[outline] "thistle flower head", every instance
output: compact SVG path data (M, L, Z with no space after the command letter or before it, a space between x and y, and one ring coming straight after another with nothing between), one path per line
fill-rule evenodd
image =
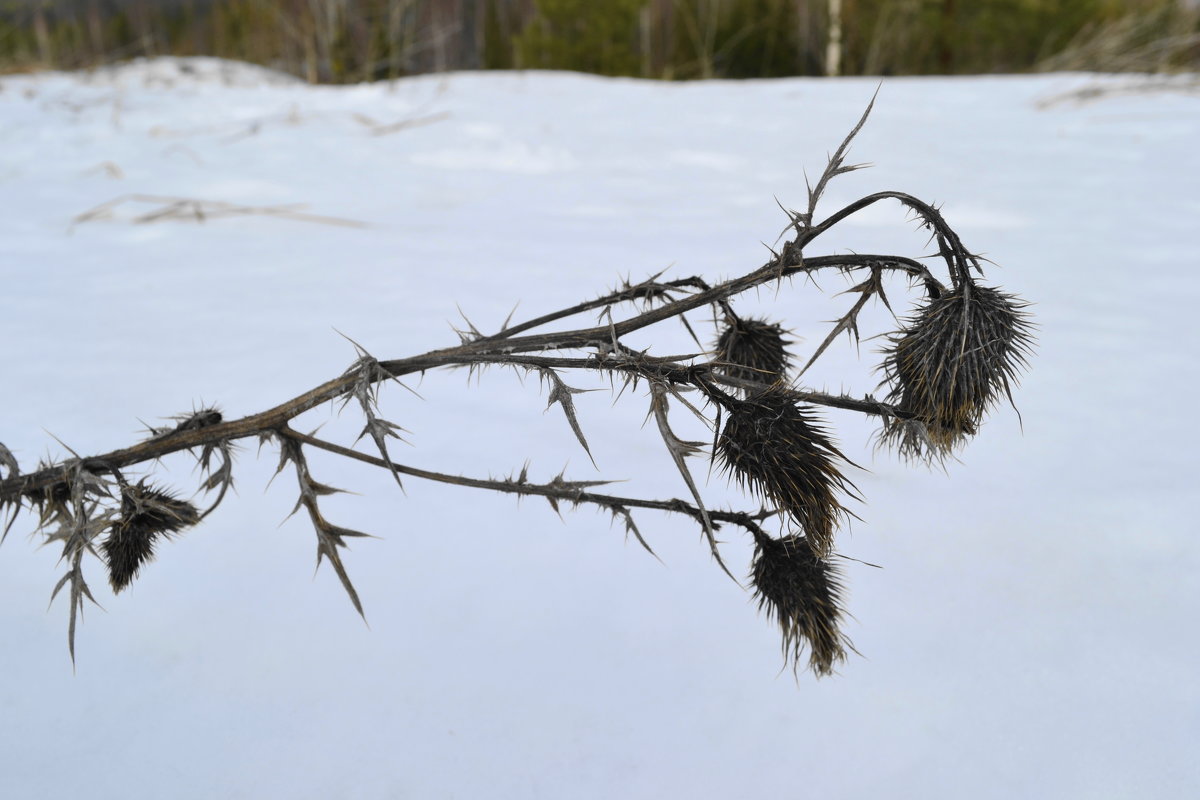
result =
M60 480L43 487L31 490L26 495L33 506L37 507L39 512L40 524L44 525L51 521L63 521L71 518L70 506L72 492L70 484L64 480Z
M153 559L155 542L161 536L167 537L199 522L198 510L190 503L178 499L166 492L152 487L142 481L135 485L122 487L121 515L113 524L101 547L109 569L111 586L118 593L132 582L142 565Z
M840 472L837 462L846 460L818 424L812 408L802 407L791 398L783 385L777 384L752 394L746 400L731 402L727 418L718 440L717 452L725 470L741 484L754 490L774 504L804 531L808 545L816 556L825 557L831 552L834 533L847 511L838 498L842 493L857 498L853 485Z
M752 566L751 578L759 608L781 627L784 657L797 670L806 646L809 652L808 666L818 677L832 674L835 665L846 660L847 649L854 650L851 642L839 629L844 612L841 605L842 587L838 571L829 561L816 557L803 536L791 535L776 539L763 535L756 535L756 551Z
M196 430L219 424L224 420L221 413L216 407L205 407L188 414L183 414L173 417L178 423L173 432L179 432L191 430Z
M914 420L886 420L880 441L894 445L903 456L938 459L952 453L953 449L975 433L984 416L1002 396L1011 399L1011 388L1026 365L1033 343L1030 323L1020 300L997 290L967 282L927 303L890 340L881 369L891 389L887 399L902 410L914 414Z
M733 317L729 320L719 336L715 349L715 356L723 372L731 378L769 384L781 379L786 372L789 358L786 348L789 343L784 337L784 331L780 325L757 319Z

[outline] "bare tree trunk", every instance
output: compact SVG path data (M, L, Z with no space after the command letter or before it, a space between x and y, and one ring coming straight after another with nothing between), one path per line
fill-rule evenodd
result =
M954 73L955 57L953 40L957 11L957 6L955 0L944 0L942 6L942 18L939 23L938 59L940 68L943 74L950 74Z
M92 61L98 62L103 60L106 50L103 20L99 0L89 0L87 10L87 26L89 41L92 51Z
M651 47L652 13L651 5L647 4L639 10L638 21L641 77L651 77Z
M36 44L38 52L38 61L45 66L52 66L53 56L48 29L42 6L38 5L34 10L33 25Z
M825 59L825 72L827 76L837 76L841 74L842 47L842 0L828 0L828 32Z

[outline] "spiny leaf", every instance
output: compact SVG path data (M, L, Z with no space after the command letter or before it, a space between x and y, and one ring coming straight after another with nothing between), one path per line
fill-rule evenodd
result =
M470 344L485 337L476 327L466 315L462 308L456 305L460 315L467 324L467 330L465 331L458 328L452 324L451 329L459 336L461 344L465 345Z
M221 440L217 442L205 444L198 459L199 467L202 473L208 473L199 486L206 493L219 489L217 496L208 508L200 514L200 520L204 519L220 505L229 490L234 485L233 466L233 454L234 446L229 440ZM220 467L214 470L211 465L212 458L215 453L221 453L222 461Z
M8 472L6 478L10 479L18 476L20 472L17 460L8 448L2 443L0 443L0 465L6 468Z
M404 492L404 486L387 449L386 441L389 437L404 441L398 432L408 432L398 425L377 416L379 381L389 378L420 398L417 393L383 368L377 359L351 338L345 337L352 343L359 355L359 359L344 375L355 374L356 378L352 388L347 392L342 408L352 397L357 400L367 421L356 442L369 434L399 488Z
M68 626L68 645L70 657L73 667L76 662L75 640L78 617L82 614L83 606L85 599L100 607L90 592L83 575L81 566L82 550L73 557L71 567L56 584L51 597L51 605L64 585L70 584L69 600L70 604Z
M685 462L686 456L700 452L703 446L702 442L687 442L679 439L670 428L667 416L668 406L668 391L660 382L652 382L651 387L651 410L668 451L685 482L700 512L702 527L710 548L711 553L720 567L735 583L740 584L725 564L720 554L712 522L691 474Z
M877 282L872 280L868 280L846 291L860 293L859 298L845 315L835 322L835 326L825 338L812 356L799 371L796 375L802 375L826 350L841 333L848 332L857 343L859 337L857 318L869 299L876 292Z
M332 526L330 532L325 532L318 529L319 542L318 547L317 563L318 569L324 557L329 560L341 584L356 610L365 621L365 612L359 596L350 578L339 553L337 548L346 546L342 538L346 536L369 536L362 533Z
M596 464L578 420L572 395L598 390L577 389L566 385L553 369L540 369L540 376L551 383L551 387L547 409L556 403L561 405L569 424L577 439L589 457L595 468Z
M614 517L620 516L623 520L627 535L632 534L643 548L652 556L661 563L663 563L644 538L637 526L629 509L620 505L612 505L610 511Z

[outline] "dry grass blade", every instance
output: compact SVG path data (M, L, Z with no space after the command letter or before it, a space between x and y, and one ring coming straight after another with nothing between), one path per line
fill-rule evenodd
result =
M1066 103L1083 104L1117 96L1142 96L1158 92L1175 92L1187 94L1200 94L1200 75L1143 75L1115 84L1105 75L1092 85L1046 97L1036 102L1037 109L1042 110ZM1196 37L1200 41L1200 33Z
M448 112L438 112L427 116L401 120L397 122L384 124L377 123L361 115L355 115L356 120L368 126L372 136L383 136L393 134L405 130L431 124L445 120L452 115Z
M1120 16L1083 25L1065 48L1037 63L1036 70L1044 72L1140 73L1143 78L1150 75L1177 72L1194 72L1200 35L1197 25L1200 20L1195 3L1152 3L1150 8L1140 8Z
M368 227L365 223L355 220L312 214L303 211L305 204L293 204L274 206L252 206L215 201L137 194L130 194L114 198L74 217L70 228L88 222L103 219L112 219L114 210L119 206L130 203L155 205L159 208L135 216L131 221L140 224L169 220L177 220L201 222L213 218L237 216L269 216L297 221L345 227L361 228Z

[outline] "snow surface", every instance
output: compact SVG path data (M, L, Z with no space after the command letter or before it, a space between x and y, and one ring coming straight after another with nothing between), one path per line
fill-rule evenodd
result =
M388 475L314 455L316 478L361 493L329 499L328 517L382 538L356 541L347 556L371 625L361 623L327 566L313 576L315 537L301 516L281 524L296 496L286 474L266 488L276 454L240 453L237 494L201 526L166 547L129 592L112 597L97 564L88 573L103 608L86 611L75 675L66 653L66 604L44 605L61 570L53 548L36 549L23 519L0 551L0 764L5 797L574 798L727 797L1180 798L1200 793L1200 658L1195 415L1200 98L1181 92L1129 93L1077 103L1062 94L1129 79L1056 74L1036 77L887 79L850 159L877 165L835 181L823 209L889 188L938 202L967 245L995 260L988 279L1035 302L1040 350L1016 398L1024 421L1003 408L945 475L872 452L873 424L852 414L829 412L867 500L840 551L884 568L848 563L850 634L860 652L831 680L782 672L776 631L712 563L692 523L645 511L637 519L666 566L649 557L602 513L582 509L557 517L545 503L410 481L401 495ZM0 438L30 470L42 456L102 452L133 442L141 425L213 401L231 418L262 410L341 373L355 357L341 330L383 359L454 344L459 308L483 330L498 328L515 304L525 318L599 294L625 275L728 276L759 266L784 221L774 198L793 208L877 88L873 79L655 83L560 74L454 74L357 87L308 87L251 67L200 59L144 63L88 75L41 74L0 79L0 366L4 390ZM530 477L628 478L614 490L651 498L686 495L645 415L643 394L577 396L597 473L536 381L498 370L427 374L414 396L395 386L384 394L385 414L412 432L393 455L417 467L503 476L531 461ZM366 223L360 228L260 216L134 223L156 205L126 201L105 220L71 221L115 197L143 194L260 206L304 203L307 213ZM749 296L739 307L782 319L810 349L850 301L838 276ZM809 252L927 252L926 240L897 206L858 214ZM809 378L812 386L872 391L877 342L841 342ZM302 423L349 442L362 420L321 407ZM714 475L703 489L711 506L755 507ZM750 543L731 531L723 551L736 572L748 566ZM680 329L641 339L660 353L687 351ZM172 486L195 486L188 458L167 459ZM707 435L678 407L673 418L681 434ZM874 308L864 335L887 330L889 315ZM605 387L591 376L573 376L572 386Z

